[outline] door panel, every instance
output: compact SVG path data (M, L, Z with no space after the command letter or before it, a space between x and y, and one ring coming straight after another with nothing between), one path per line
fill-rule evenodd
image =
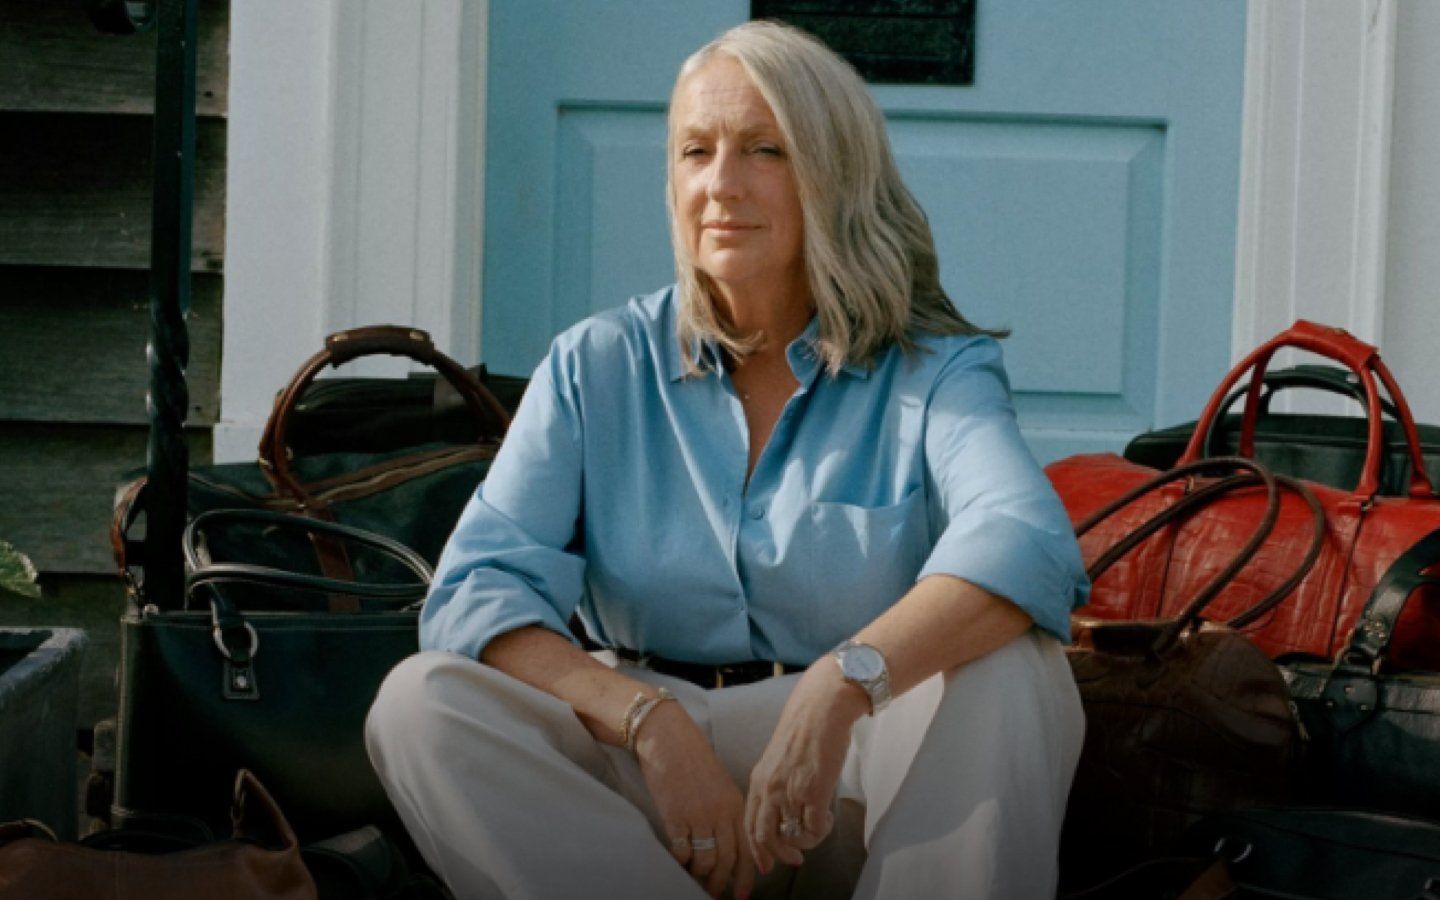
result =
M1104 4L1077 4L1066 0L979 0L975 84L967 87L878 85L871 88L887 115L898 163L933 224L946 288L966 315L984 325L1010 327L1006 356L1025 435L1042 460L1081 450L1118 448L1138 430L1193 417L1229 359L1245 9L1240 0L1188 5L1165 0L1109 0ZM664 110L674 73L687 53L748 14L748 4L707 0L633 0L624 4L551 0L491 0L484 357L497 372L525 373L538 362L552 334L581 318L674 280L663 197Z

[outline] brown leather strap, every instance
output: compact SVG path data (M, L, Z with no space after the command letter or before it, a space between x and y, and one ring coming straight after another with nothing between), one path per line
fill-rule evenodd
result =
M261 845L273 848L298 848L298 838L272 796L248 769L240 769L237 773L233 794L231 817L234 838L252 840Z
M1224 457L1181 465L1134 488L1082 521L1075 530L1081 536L1102 520L1144 496L1172 482L1202 474L1214 474L1239 469L1242 473L1203 485L1153 515L1105 551L1086 571L1094 582L1120 558L1160 530L1233 490L1264 484L1267 489L1267 508L1254 532L1226 566L1198 591L1156 641L1157 653L1170 646L1185 629L1197 625L1204 609L1255 555L1272 532L1279 513L1278 488L1283 487L1300 494L1312 512L1312 536L1306 552L1289 577L1258 602L1226 623L1236 630L1255 621L1288 596L1313 567L1322 548L1325 534L1325 518L1322 506L1311 490L1300 481L1271 473L1268 468L1252 460L1235 457Z
M137 551L143 552L144 542L131 542L127 536L143 507L142 497L146 483L146 477L139 477L120 487L117 492L109 533L112 553L122 577L129 581L131 577L130 568L142 564L144 560L135 558Z
M1227 900L1235 895L1236 886L1230 875L1228 862L1223 859L1217 859L1196 878L1176 900Z
M1159 530L1222 495L1239 488L1263 483L1267 490L1266 510L1247 542L1234 553L1229 563L1203 586L1175 620L1175 628L1166 630L1156 647L1166 646L1184 629L1197 622L1204 608L1252 558L1272 531L1279 512L1278 486L1274 475L1265 467L1251 460L1233 456L1194 462L1171 469L1134 488L1086 519L1076 528L1077 536L1082 535L1100 521L1140 498L1170 483L1200 475L1240 470L1250 474L1225 479L1192 492L1162 509L1128 534L1090 567L1088 572L1093 582L1122 555Z
M481 426L482 441L501 438L509 424L509 417L503 406L475 376L455 361L435 348L428 334L421 330L394 326L372 326L333 334L326 339L326 347L307 360L285 388L278 394L258 449L260 466L276 489L304 501L308 493L293 471L287 436L290 419L299 400L316 377L327 367L340 365L366 355L386 354L407 357L435 368L459 393Z
M424 330L381 324L339 332L326 337L326 347L306 361L284 389L277 396L258 448L259 467L278 495L294 497L300 513L328 521L335 521L330 507L307 487L294 471L287 436L290 419L301 397L322 371L370 355L391 355L405 357L435 368L446 381L453 385L480 425L481 441L500 439L510 423L507 411L473 374L434 346L432 339ZM322 535L311 535L323 575L342 580L355 580L345 547ZM359 600L347 594L331 597L331 611L346 612L358 609Z

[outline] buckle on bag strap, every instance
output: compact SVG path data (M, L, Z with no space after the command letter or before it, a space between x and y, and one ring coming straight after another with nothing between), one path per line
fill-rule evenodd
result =
M224 661L221 693L225 699L238 700L259 700L258 685L252 661L258 651L259 641L258 634L251 623L241 620L238 624L224 625L217 621L211 628L212 637ZM248 646L243 649L230 646L228 635L244 634L248 636Z

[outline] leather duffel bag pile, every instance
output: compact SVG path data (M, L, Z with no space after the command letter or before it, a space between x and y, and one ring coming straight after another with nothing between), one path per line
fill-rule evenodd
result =
M1338 329L1301 321L1253 351L1224 378L1195 422L1138 437L1124 454L1081 454L1046 467L1072 519L1093 584L1090 603L1076 612L1070 659L1086 707L1087 733L1062 840L1062 892L1074 897L1426 897L1440 889L1440 577L1440 502L1428 474L1437 464L1434 426L1417 426L1404 395L1375 348ZM1269 416L1269 394L1297 386L1342 393L1360 401L1364 416ZM1344 368L1300 367L1266 379L1273 356L1284 347L1310 351ZM1332 865L1362 859L1375 876L1322 875ZM1226 414L1243 395L1244 413Z
M151 502L142 478L120 488L110 536L129 596L122 622L116 760L110 822L127 838L154 821L193 821L208 833L225 833L236 771L253 772L293 829L321 898L425 898L445 895L436 881L411 869L421 864L370 764L363 743L364 718L381 682L392 666L418 649L418 617L434 565L465 504L488 472L525 382L465 369L435 348L428 335L418 329L377 326L332 334L277 396L254 462L202 466L189 470L183 550L186 576L183 596L173 603L146 590L145 543L135 536ZM433 378L319 379L329 369L372 355L402 356L437 370Z

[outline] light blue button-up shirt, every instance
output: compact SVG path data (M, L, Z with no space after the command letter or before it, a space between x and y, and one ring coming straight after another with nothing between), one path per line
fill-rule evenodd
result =
M713 345L693 347L707 371L685 377L672 288L579 323L558 337L536 372L489 476L469 502L442 556L421 619L421 646L476 657L492 637L535 623L569 636L567 621L575 610L598 643L691 662L726 663L756 659L806 665L891 607L920 577L952 574L1012 600L1046 630L1068 641L1070 610L1086 600L1089 586L1066 512L1017 430L998 343L986 337L924 337L916 354L890 348L870 370L852 365L829 377L814 350L816 322L786 348L799 387L785 407L747 485L748 431L741 404Z

